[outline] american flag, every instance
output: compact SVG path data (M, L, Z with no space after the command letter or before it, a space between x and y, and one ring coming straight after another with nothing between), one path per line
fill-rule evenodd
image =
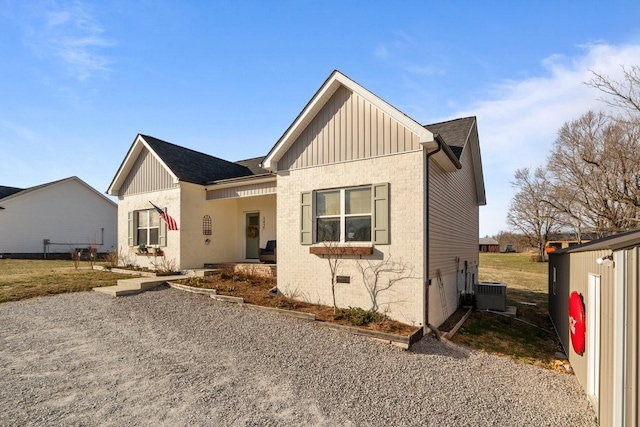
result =
M150 202L149 203L155 208L159 215L165 222L166 223L169 230L178 230L178 227L176 222L174 218L173 218L160 208L154 204Z

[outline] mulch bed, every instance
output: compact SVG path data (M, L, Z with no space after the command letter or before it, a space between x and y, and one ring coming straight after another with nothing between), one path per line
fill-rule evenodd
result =
M290 298L283 295L270 296L268 291L276 286L275 278L248 275L230 271L219 271L209 276L177 280L176 282L185 285L198 288L215 289L217 294L243 298L245 303L262 306L315 314L316 320L348 326L354 326L344 319L336 319L333 307L314 304ZM416 332L419 328L386 318L379 322L374 322L357 327L364 329L399 335L410 335Z

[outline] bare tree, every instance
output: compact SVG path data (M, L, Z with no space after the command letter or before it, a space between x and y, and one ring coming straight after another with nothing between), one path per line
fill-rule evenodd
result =
M377 312L379 309L379 295L389 290L400 281L407 279L413 278L413 270L400 261L394 261L390 255L388 258L380 261L370 260L365 261L361 260L356 263L360 271L364 284L372 303L370 310Z
M571 228L579 239L583 231L591 231L601 236L622 231L636 227L640 212L640 159L637 154L640 147L640 128L634 120L620 120L602 113L595 113L590 111L576 120L565 123L560 130L547 166L548 170L554 179L548 196L545 200L559 212L565 229Z
M620 111L625 111L632 116L636 116L640 115L640 66L636 65L628 67L622 66L623 76L623 82L612 80L609 76L592 71L593 78L586 84L599 90L605 94L602 101Z
M530 245L537 249L539 260L544 260L545 246L549 239L549 235L560 230L559 211L545 201L549 198L550 184L545 169L539 168L532 174L528 167L516 171L512 185L517 191L512 200L507 217L507 222L511 228L519 232L526 237Z
M336 292L338 272L342 263L344 255L348 253L349 247L337 241L327 240L323 242L324 249L323 257L327 260L331 275L331 287L333 307L334 309L334 315L337 311L336 296Z

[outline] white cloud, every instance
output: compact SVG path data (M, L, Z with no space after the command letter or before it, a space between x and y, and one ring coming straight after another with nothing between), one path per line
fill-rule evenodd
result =
M80 80L84 80L97 75L105 75L109 70L110 61L104 53L104 49L115 45L114 41L104 35L105 31L98 19L94 16L84 4L79 1L71 2L55 2L44 5L39 4L32 9L32 15L35 15L35 20L27 30L27 44L42 57L53 57L65 65L68 72L74 77Z
M555 55L541 60L547 75L501 82L490 90L489 99L478 101L463 111L458 111L454 116L461 117L472 115L478 116L478 121L488 205L481 209L480 235L491 234L507 229L506 216L513 192L510 183L517 168L543 166L555 140L559 128L566 122L577 118L589 110L602 110L608 107L600 101L603 94L584 84L592 78L591 70L621 81L621 65L640 64L640 45L625 45L615 46L601 43L581 46L581 54L574 57Z

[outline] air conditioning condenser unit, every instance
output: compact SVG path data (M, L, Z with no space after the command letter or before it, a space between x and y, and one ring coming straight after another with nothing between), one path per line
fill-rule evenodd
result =
M505 283L493 282L480 282L473 285L477 309L484 310L507 311L507 303L506 299L507 293L507 286Z

